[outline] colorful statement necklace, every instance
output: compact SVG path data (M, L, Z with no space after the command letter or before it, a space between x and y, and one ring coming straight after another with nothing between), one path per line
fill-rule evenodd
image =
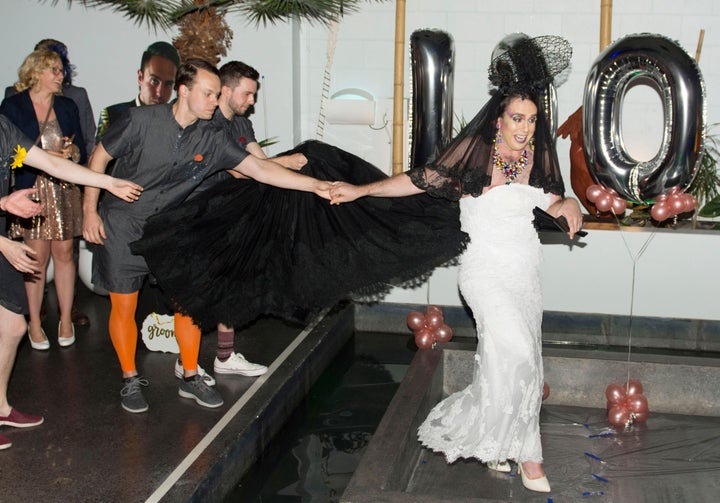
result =
M508 163L503 160L497 148L497 142L494 144L493 163L503 174L506 180L506 185L513 183L526 167L528 163L528 158L527 149L524 149L519 159L512 163Z

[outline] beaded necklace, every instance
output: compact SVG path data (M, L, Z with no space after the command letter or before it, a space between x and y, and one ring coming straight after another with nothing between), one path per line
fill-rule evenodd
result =
M512 163L508 163L503 160L497 148L497 142L494 142L493 163L503 174L506 180L506 185L508 185L515 181L516 179L522 172L528 164L528 158L527 149L524 149L519 159Z

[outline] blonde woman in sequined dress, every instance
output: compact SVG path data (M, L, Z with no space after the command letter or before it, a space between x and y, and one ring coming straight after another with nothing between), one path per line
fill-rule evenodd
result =
M40 266L39 273L25 276L29 313L28 335L32 347L37 350L49 350L50 343L41 324L40 311L42 305L49 259L53 258L54 280L58 300L60 320L57 329L58 344L64 348L75 343L75 333L71 318L75 281L75 264L73 258L73 238L82 234L82 212L81 192L77 185L52 178L44 173L28 168L15 174L14 190L35 186L39 202L43 205L42 213L32 218L15 220L11 227L12 236L23 239L34 252ZM82 163L86 156L78 109L72 100L59 95L64 77L62 63L58 54L43 48L28 55L18 71L19 79L15 86L17 94L4 100L0 109L18 128L48 153Z

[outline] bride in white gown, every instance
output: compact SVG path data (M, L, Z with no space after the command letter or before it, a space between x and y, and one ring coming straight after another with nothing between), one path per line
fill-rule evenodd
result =
M568 220L570 238L582 227L582 216L576 199L566 199L556 153L545 112L536 93L552 82L553 77L569 64L571 49L567 41L558 37L539 37L522 41L492 61L489 78L497 88L487 104L431 165L418 168L382 181L362 186L336 182L331 190L331 202L338 205L364 196L397 197L426 191L432 195L460 200L461 228L470 235L471 241L461 259L459 274L460 289L476 320L478 341L473 382L466 388L448 397L434 407L418 431L419 440L432 450L442 452L449 462L461 458L475 458L500 471L511 471L507 459L516 461L525 488L548 493L551 488L544 472L539 422L543 383L541 340L542 303L539 273L541 246L532 222L535 205Z

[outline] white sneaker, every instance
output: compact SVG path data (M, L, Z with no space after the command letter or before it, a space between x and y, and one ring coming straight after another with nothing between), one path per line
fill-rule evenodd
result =
M216 381L212 375L207 374L205 370L199 365L197 367L198 374L202 377L204 382L209 386L214 386L216 383ZM174 371L176 378L181 379L184 377L184 370L182 366L176 358Z
M215 373L226 374L237 374L247 376L258 376L267 372L268 368L263 365L252 363L246 360L242 354L238 353L233 353L226 361L222 362L216 357L214 361L214 369Z

